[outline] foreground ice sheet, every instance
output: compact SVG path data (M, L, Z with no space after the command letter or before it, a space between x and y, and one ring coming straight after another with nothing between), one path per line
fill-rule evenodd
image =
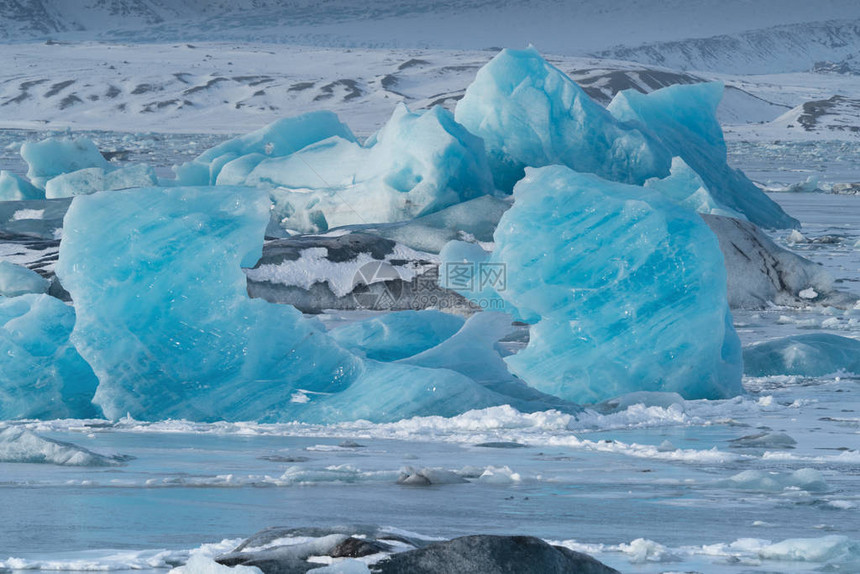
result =
M614 183L560 166L528 170L526 178L515 187L515 205L503 216L495 234L496 247L489 261L506 266L507 288L499 293L528 319L535 320L527 348L506 360L514 373L536 389L573 401L591 403L636 390L677 392L686 398L720 398L742 393L740 343L732 325L726 298L726 279L723 259L715 237L696 213L679 207L644 188Z
M860 341L827 333L812 333L792 336L752 345L744 349L744 373L751 376L784 375L797 375L811 377L833 374L841 371L860 375Z
M68 340L75 321L75 310L49 295L30 294L12 298L0 296L0 419L87 417L99 415L90 402L98 381L89 367Z
M179 416L193 419L272 420L281 418L283 409L298 386L313 392L334 392L344 389L358 367L355 358L340 349L293 308L249 299L239 262L253 263L260 255L262 235L269 218L269 204L264 192L248 189L223 187L142 189L77 197L68 211L57 274L75 302L78 318L71 338L101 380L94 400L112 419L130 413L138 418L157 419Z

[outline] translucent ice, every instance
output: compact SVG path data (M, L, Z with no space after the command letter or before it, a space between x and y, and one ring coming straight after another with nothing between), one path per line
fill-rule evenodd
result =
M311 144L335 136L348 141L355 141L354 136L347 126L341 123L336 114L328 111L320 111L289 118L280 119L260 129L240 137L229 140L208 150L192 161L176 168L178 183L184 185L211 185L218 181L221 170L236 160L250 156L255 160L270 157L279 157L291 154ZM242 163L248 163L247 159Z
M330 332L331 336L345 348L362 351L367 358L389 361L410 357L435 346L450 337L462 327L464 320L457 316L434 310L406 311L385 314L362 321L358 321L336 329Z
M21 147L20 154L29 166L27 176L34 185L43 189L48 180L58 175L92 167L97 167L109 170L112 166L101 154L95 144L87 138L81 137L76 139L66 138L50 138L37 142L27 142Z
M522 176L524 168L561 164L583 172L595 173L611 180L641 184L649 177L668 175L671 156L659 143L639 130L617 120L600 105L589 98L581 88L564 73L544 60L534 48L522 50L503 50L479 72L456 107L456 119L473 133L484 139L498 189L509 191Z
M4 170L0 170L0 201L11 201L40 199L44 199L44 192L31 184L23 178Z
M723 94L723 85L719 83L702 83L686 85L673 85L645 95L632 89L618 93L607 109L621 121L628 122L657 137L663 146L674 156L678 156L700 176L711 196L721 207L744 214L746 218L758 225L771 228L798 227L800 222L788 215L749 180L741 171L733 169L727 164L727 152L722 130L716 117L716 111Z
M810 334L796 335L752 345L744 348L744 373L750 376L793 375L816 377L832 374L843 371L860 375L860 341L827 333L812 333Z
M138 187L150 187L158 183L154 170L150 166L139 164L113 170L95 167L62 174L47 181L45 188L46 198L58 198L89 194L105 190L114 190Z
M288 229L315 232L342 225L401 221L411 219L492 192L492 178L481 140L456 122L450 112L438 106L422 113L412 113L401 103L383 128L363 146L342 138L331 138L284 157L263 160L253 169L242 184L283 188L274 190L275 212L282 220L282 226Z
M507 289L498 293L517 308L524 317L537 318L527 348L506 359L513 372L536 389L575 402L594 402L639 390L676 392L687 398L719 398L740 394L741 352L726 300L726 274L716 238L696 213L678 206L646 188L614 183L560 166L529 170L514 192L515 205L503 216L495 234L496 247L490 260L507 268Z
M33 293L38 294L47 292L50 286L50 282L35 272L25 267L14 264L8 261L0 260L0 296L13 297L29 293Z
M98 411L90 402L98 382L91 369L69 342L69 336L75 322L75 311L57 299L46 295L30 294L12 298L0 297L0 419L35 418L86 418L98 415Z
M72 339L101 381L94 399L108 417L117 418L129 413L139 419L158 420L174 416L193 419L277 420L299 386L309 392L332 393L346 388L359 365L354 357L341 349L291 307L248 299L240 261L250 266L260 255L264 230L269 218L269 201L263 192L226 186L215 188L153 188L76 197L67 214L57 273L74 300L78 316Z

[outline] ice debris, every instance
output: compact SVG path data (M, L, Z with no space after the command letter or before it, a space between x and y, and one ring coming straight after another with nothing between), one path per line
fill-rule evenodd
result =
M95 144L89 139L81 137L75 139L69 138L55 138L51 137L38 142L26 142L21 148L20 152L22 157L28 164L28 171L27 176L32 184L39 188L44 189L48 180L59 175L93 167L111 170L112 166L101 154Z
M44 198L44 191L37 188L23 178L19 176L4 170L0 170L0 201L12 201L42 199Z
M0 425L0 462L7 463L44 463L68 466L84 466L93 467L116 466L122 464L130 458L122 455L102 455L71 443L59 441L44 437L18 426Z

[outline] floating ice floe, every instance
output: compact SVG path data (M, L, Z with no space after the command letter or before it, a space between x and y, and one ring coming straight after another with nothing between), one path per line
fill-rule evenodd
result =
M44 191L37 188L23 178L19 176L4 170L0 170L0 201L10 201L40 199L44 198Z
M70 466L88 466L92 467L115 466L123 464L128 458L121 455L115 455L109 456L96 453L71 443L52 440L20 427L0 425L0 462L11 463L43 463Z
M25 267L4 260L0 260L0 296L11 297L15 297L26 294L37 294L46 293L50 286L50 282L37 273Z
M45 194L48 199L60 198L91 194L100 191L109 191L129 188L158 186L158 180L153 169L145 164L138 164L116 169L107 169L100 167L93 167L62 174L48 180L45 186Z
M844 372L860 374L860 341L827 333L813 333L791 336L780 339L754 344L744 348L744 373L750 376L795 375L817 377Z
M27 176L32 184L44 190L47 181L59 175L89 168L101 168L105 170L112 170L113 166L103 157L94 143L86 137L73 138L48 138L38 142L27 142L22 145L20 152L22 157L28 164L28 171Z

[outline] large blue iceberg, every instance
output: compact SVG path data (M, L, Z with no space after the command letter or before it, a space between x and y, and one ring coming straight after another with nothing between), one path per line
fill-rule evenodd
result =
M594 101L567 75L544 60L534 48L523 50L503 50L479 72L456 109L456 120L484 140L497 187L508 193L522 176L526 167L565 165L579 172L594 173L608 180L642 185L649 178L666 178L673 166L673 157L679 157L700 177L711 199L706 202L707 212L715 214L714 208L740 213L757 224L769 227L791 227L799 225L742 174L727 165L725 142L716 115L716 107L722 96L722 84L677 85L644 95L632 90L619 93L607 110Z
M726 301L726 274L716 238L696 213L678 206L646 188L610 182L590 174L582 174L561 166L527 170L526 178L515 186L515 205L503 215L495 234L496 246L489 261L506 267L506 288L498 293L529 318L536 319L527 348L506 359L512 371L534 388L574 402L591 403L636 390L676 392L687 398L722 398L741 393L741 350Z
M146 420L180 417L198 420L278 420L298 388L314 393L334 393L347 387L360 367L357 359L341 349L294 308L248 299L240 262L251 266L260 256L264 230L269 218L269 201L264 192L233 187L201 188L157 188L96 194L76 198L68 210L56 273L74 300L78 316L71 339L101 381L94 400L111 419L131 415Z
M71 339L100 379L93 401L111 419L130 414L137 419L158 420L169 417L197 420L233 420L330 422L362 418L384 422L414 415L452 415L493 405L512 404L525 411L547 408L544 396L509 384L509 373L474 380L475 365L448 368L433 359L433 348L468 357L474 341L460 319L436 313L396 315L335 331L335 337L360 355L343 348L316 320L304 318L294 307L249 299L240 265L252 265L260 256L269 210L266 193L256 189L219 186L119 191L76 197L67 214L57 273L75 302L78 316ZM420 328L431 331L419 342L398 337ZM365 358L405 359L413 354L424 359L394 363ZM485 342L495 335L491 329L482 337ZM557 401L561 408L576 409L571 405ZM480 356L488 357L486 345Z
M0 419L37 418L85 418L98 416L99 412L90 402L97 385L97 380L90 367L81 357L68 339L75 323L75 310L49 295L28 294L16 297L0 297Z

